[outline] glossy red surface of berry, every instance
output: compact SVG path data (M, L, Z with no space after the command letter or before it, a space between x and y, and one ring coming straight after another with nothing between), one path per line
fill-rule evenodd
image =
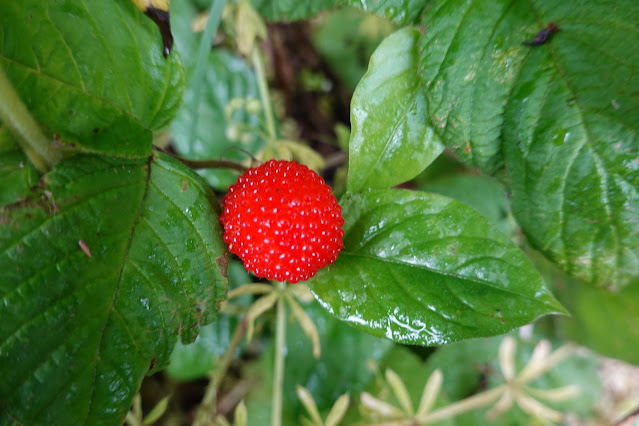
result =
M272 160L256 168L248 169L231 188L223 200L223 212L220 219L224 229L224 240L229 246L229 250L243 260L245 267L259 277L293 283L306 280L313 276L322 268L334 262L343 246L343 219L340 206L323 179L305 166L295 162Z

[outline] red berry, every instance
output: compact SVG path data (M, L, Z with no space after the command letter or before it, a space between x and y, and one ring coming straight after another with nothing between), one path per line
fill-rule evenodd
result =
M272 160L256 168L248 169L231 188L223 200L223 212L220 219L224 229L224 240L229 246L229 250L243 260L245 267L259 277L293 283L306 280L313 276L322 268L334 262L343 246L343 232L341 228L344 222L339 204L322 178L305 166L292 161L278 161Z

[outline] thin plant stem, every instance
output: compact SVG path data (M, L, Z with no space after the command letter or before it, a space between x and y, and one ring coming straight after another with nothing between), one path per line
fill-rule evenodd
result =
M284 360L286 328L285 307L285 301L284 297L279 297L277 304L276 315L276 336L275 349L274 372L272 403L272 417L271 426L281 426L282 422L282 405L283 383ZM278 286L281 292L285 291L286 286L286 282L279 282Z
M227 160L192 160L179 157L175 157L181 162L187 166L193 169L213 169L226 168L236 170L243 173L248 169L244 166L242 164Z
M52 165L58 162L62 157L61 153L53 146L52 141L45 136L9 81L2 67L0 66L0 100L0 119L13 135L18 143L34 166L41 172L45 172L50 169Z
M201 87L204 75L205 63L210 51L213 38L217 31L226 2L226 0L214 0L211 7L205 29L200 42L192 83L193 96L191 114L192 118L191 131L189 137L189 143L192 145L195 141L199 118L199 108L202 92L204 92Z
M268 135L267 141L271 146L274 153L278 155L279 153L275 144L277 137L275 125L275 118L273 113L271 100L269 92L263 60L256 45L251 52L251 60L255 69L260 97L265 118Z
M211 423L208 421L215 413L215 408L217 392L222 380L225 376L236 349L245 333L247 326L247 321L245 316L237 326L234 332L228 347L225 353L221 359L218 366L213 373L211 378L207 386L194 423L195 426L201 426Z

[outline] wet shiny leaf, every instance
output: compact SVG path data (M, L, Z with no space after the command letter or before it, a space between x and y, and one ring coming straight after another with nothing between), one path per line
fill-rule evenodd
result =
M420 83L417 72L417 40L420 32L410 27L405 27L386 38L377 49L371 58L368 70L356 88L351 104L351 117L352 131L349 146L349 163L348 190L356 192L369 187L378 188L387 188L407 181L416 176L430 164L442 151L444 147L426 122L427 108L425 96L419 88Z
M426 345L438 345L464 339L499 334L533 321L541 315L565 312L544 285L543 280L523 253L473 209L461 203L439 195L401 190L376 190L348 196L342 201L345 224L344 248L335 264L323 270L309 282L309 286L321 304L335 316L373 334L404 343Z
M225 252L218 219L213 209L218 204L199 177L168 156L158 154L148 159L128 160L81 155L65 160L44 177L43 186L34 189L28 199L0 208L0 292L2 320L0 324L0 395L2 415L24 424L117 424L122 422L145 374L165 367L179 334L183 342L190 342L197 336L199 325L211 322L217 315L217 302L225 295ZM90 257L80 245L79 240L90 249Z
M420 40L420 66L431 121L447 145L467 164L491 173L505 164L512 183L512 202L515 215L531 242L565 270L587 282L612 288L621 288L639 277L639 101L635 88L639 86L639 49L639 34L636 30L639 14L635 0L621 0L613 4L570 1L535 0L530 2L509 2L501 0L478 2L455 0L437 2L422 15L423 35ZM556 23L560 29L545 44L532 47L521 43L532 38L550 22Z
M165 126L174 116L181 101L184 84L184 75L177 53L173 52L167 59L163 58L161 36L155 24L145 16L128 0L103 1L99 0L70 1L0 0L0 63L31 113L47 132L61 144L94 152L130 156L148 156L151 151L152 132Z

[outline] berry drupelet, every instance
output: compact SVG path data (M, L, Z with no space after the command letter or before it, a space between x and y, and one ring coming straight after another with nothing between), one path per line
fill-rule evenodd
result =
M340 206L323 179L305 166L293 161L281 161L271 160L261 166L247 170L230 189L223 201L223 212L220 219L224 229L224 240L229 246L229 250L241 258L246 268L259 277L293 283L306 280L313 276L322 268L334 262L343 246L343 219Z

